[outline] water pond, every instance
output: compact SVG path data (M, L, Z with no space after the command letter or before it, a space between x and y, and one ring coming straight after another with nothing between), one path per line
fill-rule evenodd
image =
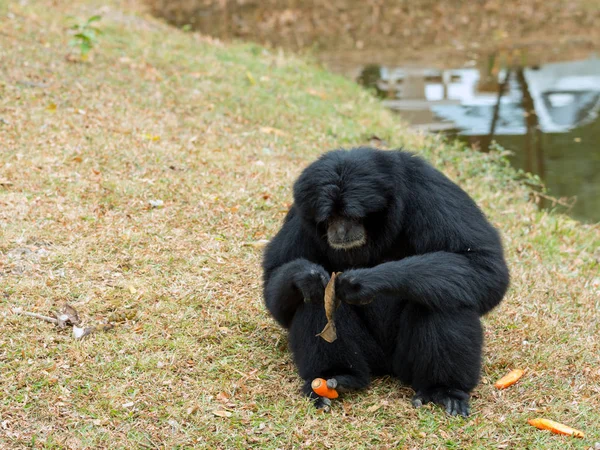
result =
M533 66L503 68L493 77L476 67L460 67L447 69L388 67L376 65L365 65L358 74L357 81L373 89L386 105L418 129L451 135L482 151L487 151L493 142L512 152L511 162L516 167L540 176L551 195L559 199L558 203L548 200L542 202L544 207L562 210L583 221L600 222L600 58L592 57L580 60L557 62Z

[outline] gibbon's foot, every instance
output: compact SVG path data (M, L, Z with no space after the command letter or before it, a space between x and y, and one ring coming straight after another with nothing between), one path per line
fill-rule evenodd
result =
M469 394L461 390L457 389L441 387L436 388L420 389L415 395L412 400L412 404L417 408L431 402L444 407L447 413L453 416L459 415L466 417L470 415Z
M323 397L317 397L314 401L314 405L316 409L326 413L331 411L331 401L329 398Z

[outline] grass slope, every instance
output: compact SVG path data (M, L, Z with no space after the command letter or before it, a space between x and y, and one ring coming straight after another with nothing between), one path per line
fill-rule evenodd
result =
M267 52L253 45L223 46L208 39L174 30L142 15L134 2L79 0L64 2L2 2L0 12L0 448L242 448L586 448L600 440L599 229L536 210L513 172L498 155L478 155L456 145L410 133L357 86L291 56ZM483 379L473 401L474 414L470 419L448 418L438 408L413 409L409 404L411 391L388 379L376 379L371 389L337 402L331 415L319 416L298 393L300 383L286 348L285 335L266 314L261 302L260 248L244 244L273 236L291 199L291 183L303 166L325 149L366 143L372 134L420 152L472 194L503 233L513 277L512 288L503 305L486 319L486 346ZM88 322L101 321L112 313L133 312L136 318L79 342L49 324L11 313L14 306L45 314L68 300ZM102 13L100 42L87 63L68 62L68 14L83 20ZM570 424L588 433L584 441L557 436L531 428L525 420L539 415ZM529 370L523 381L505 391L496 391L490 383L514 366ZM151 208L149 200L163 200L163 207Z

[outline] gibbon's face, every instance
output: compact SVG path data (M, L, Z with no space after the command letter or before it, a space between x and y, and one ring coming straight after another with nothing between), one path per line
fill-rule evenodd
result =
M319 237L326 240L328 246L337 250L347 251L368 245L369 241L377 237L368 231L379 229L385 218L393 186L386 171L384 162L380 162L371 154L333 151L327 154L311 164L303 172L294 186L294 201L302 218L310 227L316 227Z
M327 241L330 247L340 250L346 250L363 246L367 240L367 236L365 228L361 219L350 219L342 217L333 217L327 221Z

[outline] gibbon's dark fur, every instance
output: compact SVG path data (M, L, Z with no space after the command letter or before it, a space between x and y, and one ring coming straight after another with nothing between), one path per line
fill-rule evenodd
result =
M349 150L336 150L326 153L306 168L294 184L294 202L280 230L266 248L263 263L265 304L275 320L288 330L290 347L300 376L304 379L303 392L322 407L327 400L316 397L310 386L311 380L320 376L342 391L368 387L371 376L391 374L414 389L413 405L419 406L430 401L442 405L449 414L469 415L469 394L479 381L483 339L480 317L500 304L510 283L500 236L472 199L458 186L422 159L404 151L385 151L362 147ZM324 289L333 271L342 273L336 280L336 295L342 302L335 314L338 339L331 344L316 336L326 324L323 302Z

